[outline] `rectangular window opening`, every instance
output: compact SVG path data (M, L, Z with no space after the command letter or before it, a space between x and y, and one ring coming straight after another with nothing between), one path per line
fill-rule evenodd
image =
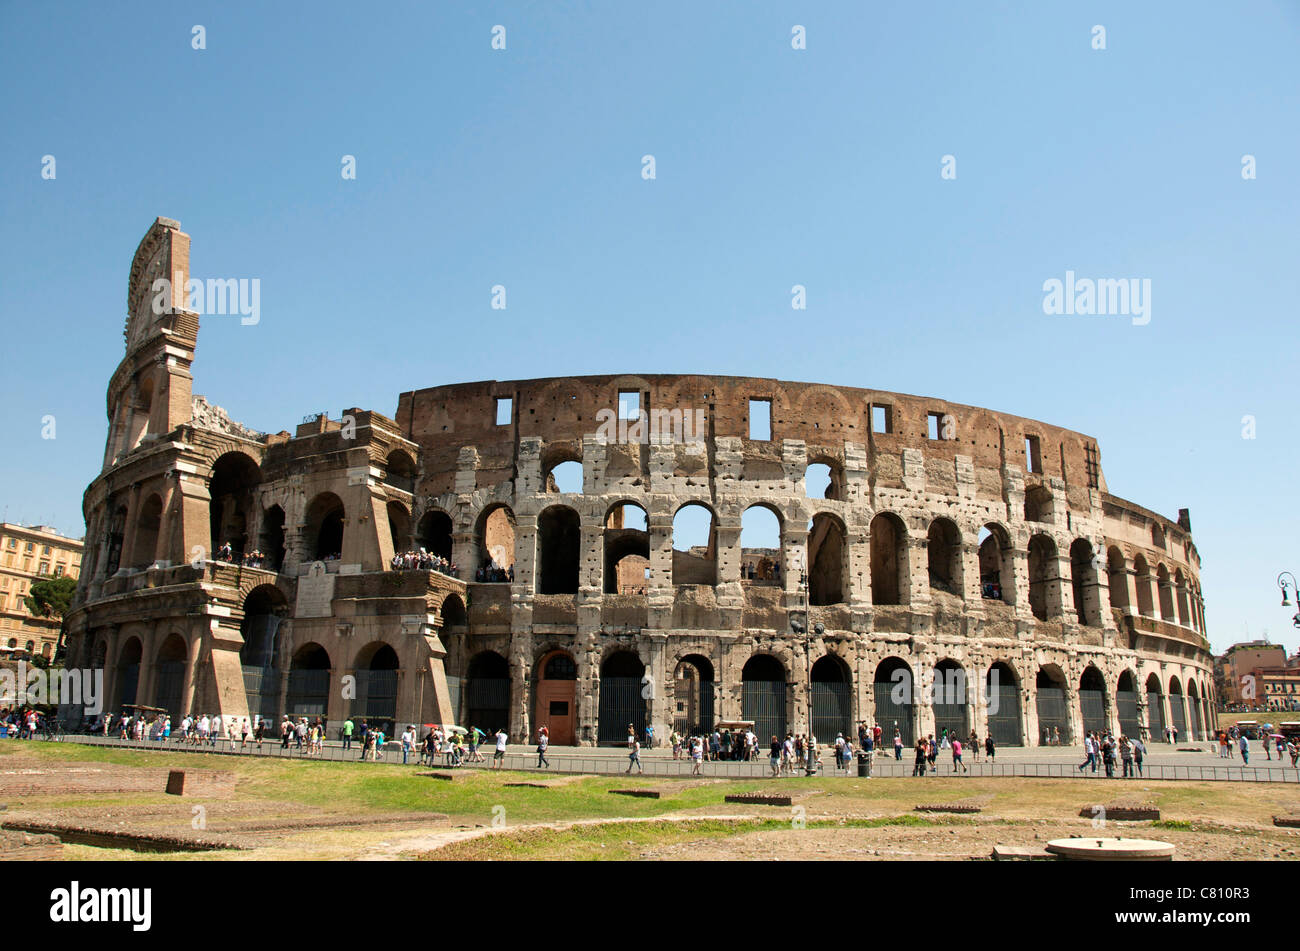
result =
M513 399L510 397L498 397L495 401L495 406L496 410L495 421L497 426L507 426L511 424L512 420L512 409Z
M636 420L640 418L641 404L640 393L636 391L618 391L618 418L624 420Z
M1040 438L1035 435L1026 435L1025 442L1026 468L1029 473L1042 474L1042 465L1040 443Z
M749 403L749 439L756 441L770 441L772 437L771 426L771 399L754 399L750 398Z
M887 405L871 405L872 432L888 434L893 432L892 407Z

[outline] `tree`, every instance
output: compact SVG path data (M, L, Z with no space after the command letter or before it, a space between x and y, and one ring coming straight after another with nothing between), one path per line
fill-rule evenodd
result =
M76 580L68 575L54 577L47 577L33 583L24 601L27 608L32 615L45 618L54 617L62 618L68 609L76 588Z

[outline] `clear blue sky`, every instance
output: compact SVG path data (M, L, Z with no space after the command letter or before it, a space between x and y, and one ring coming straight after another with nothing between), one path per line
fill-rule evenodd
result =
M127 270L135 245L157 215L176 218L193 238L194 275L261 279L261 323L209 317L201 332L194 387L258 430L292 429L304 414L356 405L393 413L400 390L460 381L628 371L776 376L930 395L1045 420L1097 436L1111 491L1172 517L1190 507L1214 646L1267 632L1294 650L1299 643L1273 582L1280 569L1300 570L1296 513L1300 167L1300 4L1290 3L806 3L32 4L0 2L0 285L7 422L0 502L9 520L42 521L80 535L82 490L99 469L106 430L104 387L122 354ZM1150 278L1152 321L1043 314L1043 282L1071 269L1081 276ZM791 311L791 285L807 286L808 310ZM490 310L491 285L506 285L508 309ZM506 26L506 51L489 48L494 24ZM1242 155L1256 156L1258 179L1242 180ZM807 50L790 49L793 25L807 28ZM343 155L356 155L356 181L341 179ZM656 156L657 180L641 179L644 154ZM955 155L957 179L940 178L941 158ZM206 50L191 49L193 25L206 27ZM1257 439L1242 439L1242 416L1256 417ZM1093 25L1106 27L1106 51L1092 49ZM45 154L56 156L56 180L40 177ZM44 415L56 416L56 439L41 439Z

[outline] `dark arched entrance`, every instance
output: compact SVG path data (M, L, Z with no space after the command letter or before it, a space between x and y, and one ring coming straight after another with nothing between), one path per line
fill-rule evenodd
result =
M1163 699L1163 691L1158 676L1154 673L1149 676L1146 685L1146 691L1149 729L1149 738L1153 741L1164 741L1166 728Z
M1036 679L1036 707L1038 720L1039 742L1043 745L1050 745L1056 741L1057 737L1063 746L1072 743L1064 675L1056 666L1048 666L1039 669Z
M892 657L883 660L876 670L873 687L876 723L882 729L882 741L888 746L892 746L893 732L897 730L905 746L911 746L915 741L914 690L914 677L910 666L900 658Z
M309 643L300 648L295 654L291 661L285 709L286 714L291 717L308 717L325 716L328 706L330 679L330 658L325 649L317 643Z
M142 654L142 643L137 637L131 637L122 648L119 657L119 677L118 702L119 706L137 703L137 692Z
M822 743L831 743L840 732L849 739L854 736L852 713L852 688L849 670L844 661L837 656L826 655L812 665L812 735Z
M477 727L490 735L500 728L509 732L510 673L508 663L502 656L492 651L484 651L475 655L469 662L467 681L467 727Z
M600 670L598 726L598 742L602 744L626 744L629 723L633 726L638 739L643 741L646 718L646 706L642 682L645 666L637 655L629 651L618 651L605 659Z
M572 657L564 651L551 651L539 661L536 682L533 727L535 731L542 726L547 726L551 745L574 745L576 738L576 689L577 667Z
M778 659L770 655L759 654L750 658L742 670L742 719L755 722L754 731L761 745L766 745L771 736L784 737L787 731L786 704L786 671Z
M1024 746L1021 711L1021 690L1015 673L1007 663L997 662L992 665L987 673L985 695L988 714L988 734L998 746Z
M950 658L939 662L934 669L932 708L934 719L934 738L939 741L946 731L949 737L965 738L969 733L969 721L967 703L968 681L964 669Z
M1141 739L1141 719L1139 713L1139 697L1136 680L1131 671L1125 670L1120 676L1117 684L1116 701L1119 728L1122 734L1134 739Z
M1079 697L1083 728L1087 732L1105 733L1108 729L1106 713L1106 700L1104 679L1097 667L1089 666L1080 678Z
M179 720L185 711L181 710L181 704L186 662L188 653L184 639L179 634L172 634L163 642L158 654L157 681L154 704L165 709L175 725Z
M365 719L371 729L381 729L389 737L396 736L396 716L398 677L398 658L394 649L386 644L374 643L363 649L357 660L355 673L357 693L354 708L358 713L354 715Z
M679 662L674 673L674 730L687 735L711 731L714 723L715 689L713 664L702 655L688 655Z

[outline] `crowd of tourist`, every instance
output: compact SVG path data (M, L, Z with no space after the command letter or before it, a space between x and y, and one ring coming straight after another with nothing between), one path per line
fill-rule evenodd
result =
M6 708L0 709L0 738L29 739L34 739L37 733L44 725L44 716L34 709L29 707L22 708Z
M757 563L750 561L742 564L742 580L780 582L781 570L779 563L766 558Z
M458 577L459 567L447 558L427 551L422 547L417 550L412 550L395 555L390 563L392 570L399 571L422 570L433 570L452 577Z
M227 542L216 551L215 559L222 562L243 564L243 566L269 570L274 570L276 566L270 556L263 553L257 549L243 553L235 552L231 544Z
M475 582L498 583L513 583L514 579L513 565L506 567L499 566L494 560L486 563L476 570Z
M1117 762L1122 764L1122 778L1140 778L1143 774L1143 763L1148 751L1140 738L1131 738L1124 734L1116 737L1109 732L1102 733L1093 731L1085 734L1084 739L1085 761L1077 767L1080 772L1090 769L1092 773L1096 773L1100 761L1108 778L1114 778Z

